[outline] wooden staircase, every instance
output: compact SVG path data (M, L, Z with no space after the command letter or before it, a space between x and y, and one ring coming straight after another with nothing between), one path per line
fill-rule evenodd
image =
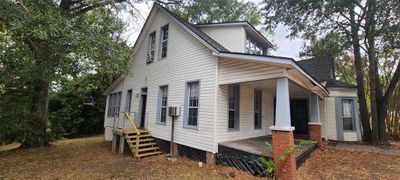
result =
M155 140L151 135L148 130L142 129L137 128L133 120L128 113L124 112L125 115L132 127L132 128L127 129L124 131L124 135L134 157L135 158L139 159L145 157L154 155L163 154L155 141Z

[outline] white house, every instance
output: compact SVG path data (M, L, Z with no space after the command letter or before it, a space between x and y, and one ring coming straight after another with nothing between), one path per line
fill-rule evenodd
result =
M313 59L298 61L288 58L269 55L272 44L248 22L233 22L213 24L190 24L156 3L150 13L133 49L129 63L130 71L117 78L104 93L108 97L104 124L106 141L112 141L113 128L127 126L122 120L115 124L113 114L117 112L133 112L137 126L148 130L153 137L169 141L171 137L171 119L167 114L167 106L177 106L181 108L181 115L175 121L174 143L213 153L218 153L218 143L268 135L275 131L291 131L295 134L301 134L312 137L345 141L360 141L360 128L357 103L356 86L335 80L332 62L328 59ZM314 132L313 125L320 129Z

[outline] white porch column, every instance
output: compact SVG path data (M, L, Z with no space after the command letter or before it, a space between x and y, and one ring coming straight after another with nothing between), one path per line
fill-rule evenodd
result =
M311 97L310 104L311 104L310 115L310 123L320 123L320 116L319 103L319 99L317 95L315 94L314 93Z
M272 130L276 130L291 131L295 129L291 125L290 106L289 91L289 83L287 78L279 78L281 79L277 79L276 95L276 99L275 120L275 125L270 128Z
M296 169L296 163L295 156L286 154L287 149L294 146L294 138L293 133L294 127L291 126L290 106L289 91L289 83L287 78L281 78L277 80L276 97L276 107L275 126L269 127L272 131L272 153L275 166L275 174L278 179L285 179L292 180L296 179L297 170ZM281 157L286 157L282 162Z

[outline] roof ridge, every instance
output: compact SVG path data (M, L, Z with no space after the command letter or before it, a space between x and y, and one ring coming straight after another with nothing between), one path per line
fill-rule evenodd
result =
M190 30L202 39L207 43L218 51L230 51L227 49L219 43L210 37L205 33L198 28L193 24L187 21L181 17L172 12L166 8L156 2L153 4L159 7L159 8L163 10L167 13L169 14L178 21L180 22Z

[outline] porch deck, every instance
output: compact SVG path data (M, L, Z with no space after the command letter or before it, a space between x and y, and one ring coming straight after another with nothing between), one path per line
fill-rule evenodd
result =
M263 136L259 137L240 140L235 141L231 141L219 143L219 146L223 146L235 149L249 153L260 156L272 157L272 147L268 147L265 142L267 142L272 145L272 136L268 135L269 136ZM301 154L310 149L314 147L315 144L301 144L302 140L306 140L308 138L305 136L296 136L295 139L295 144L299 146L300 146L301 150L295 153L296 157L300 156Z
M264 167L260 162L258 158L262 156L267 159L272 159L272 147L267 147L266 142L272 145L272 135L267 135L269 136L264 136L234 141L223 142L218 144L218 148L217 163L222 164L233 166L244 171L248 171L250 173L254 175L261 176L268 175L263 172ZM295 156L297 168L299 168L317 147L317 143L313 142L309 144L310 141L302 141L308 139L307 136L300 136L296 135L295 138L295 143L298 147L295 153Z

